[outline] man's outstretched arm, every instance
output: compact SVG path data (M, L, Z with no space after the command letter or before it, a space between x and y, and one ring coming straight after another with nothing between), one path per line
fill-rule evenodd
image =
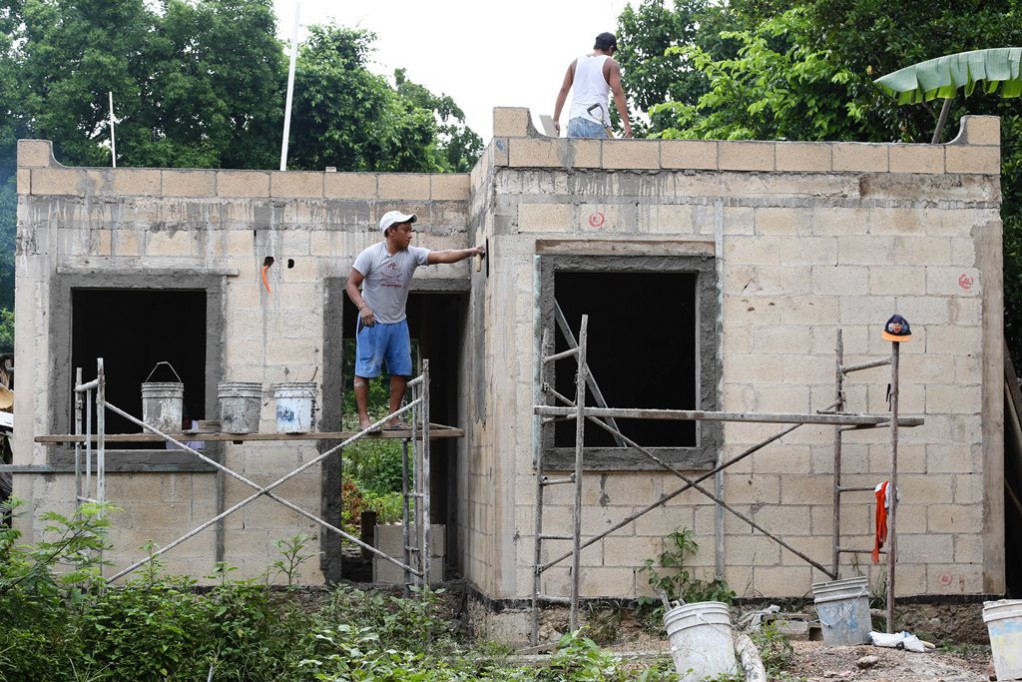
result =
M428 265L446 263L455 263L475 255L484 255L486 251L485 247L475 247L467 249L453 249L438 251L430 251L428 258Z

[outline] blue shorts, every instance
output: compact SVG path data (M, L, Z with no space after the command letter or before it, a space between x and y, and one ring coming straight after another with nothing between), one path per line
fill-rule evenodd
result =
M406 320L391 324L377 323L371 327L365 327L358 321L359 330L356 335L356 354L355 375L364 378L374 378L380 376L383 363L386 362L387 370L390 375L405 376L412 376L412 367L409 332Z
M568 126L567 136L571 138L606 138L607 134L603 125L581 117L569 119Z

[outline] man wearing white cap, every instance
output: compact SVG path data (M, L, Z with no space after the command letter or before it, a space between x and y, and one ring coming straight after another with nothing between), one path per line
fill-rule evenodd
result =
M412 373L410 342L405 310L412 276L417 266L457 262L486 252L482 247L436 251L410 245L414 232L412 225L418 218L414 215L391 210L382 216L380 224L385 239L361 252L355 260L346 285L347 294L360 311L356 332L356 357L354 387L361 429L370 426L367 408L369 379L380 376L384 361L390 376L390 414L399 409L404 396L407 379ZM386 425L386 429L403 430L410 427L395 418Z

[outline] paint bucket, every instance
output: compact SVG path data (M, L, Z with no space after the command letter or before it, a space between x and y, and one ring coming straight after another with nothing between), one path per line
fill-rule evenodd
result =
M234 434L245 434L258 432L259 425L262 391L262 384L254 382L223 382L218 385L219 412L222 432Z
M310 432L312 428L315 409L316 386L315 382L276 383L272 386L275 400L277 429L278 433L298 434Z
M999 600L984 602L983 619L987 626L991 647L991 652L997 680L1022 680L1022 600Z
M870 634L872 627L869 605L869 590L867 578L863 576L813 584L814 600L825 644L829 646L845 646L871 643Z
M683 681L696 681L737 672L737 667L728 606L724 603L711 601L679 605L664 614L664 621L676 670Z
M183 403L184 385L176 371L168 362L162 361L157 363L141 386L143 419L145 423L165 433L181 433L183 426ZM149 380L161 365L166 365L178 380L174 382L150 382Z

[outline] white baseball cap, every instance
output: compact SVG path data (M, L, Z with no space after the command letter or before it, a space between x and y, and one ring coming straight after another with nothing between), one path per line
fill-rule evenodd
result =
M399 211L394 210L388 212L383 215L380 221L380 226L381 230L385 231L390 227L397 223L409 222L413 223L417 221L417 218L415 214L405 214Z

